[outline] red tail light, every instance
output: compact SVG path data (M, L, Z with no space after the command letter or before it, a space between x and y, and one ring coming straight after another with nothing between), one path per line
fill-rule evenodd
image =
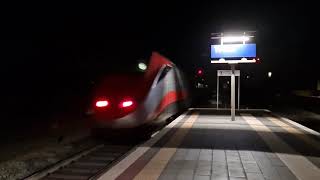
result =
M109 105L109 102L106 100L102 100L104 101L97 101L96 103L96 107L105 107Z
M127 101L123 101L120 103L120 107L123 108L134 106L132 105L134 104L132 100L125 100Z

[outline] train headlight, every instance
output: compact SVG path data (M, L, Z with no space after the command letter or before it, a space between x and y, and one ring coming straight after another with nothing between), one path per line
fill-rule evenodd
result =
M96 107L107 107L109 104L110 103L106 100L102 100L104 101L97 101L96 103Z
M126 108L130 107L134 105L134 102L131 100L123 100L120 104L120 108Z
M142 71L145 71L147 69L147 65L146 64L141 62L141 63L138 64L138 68Z

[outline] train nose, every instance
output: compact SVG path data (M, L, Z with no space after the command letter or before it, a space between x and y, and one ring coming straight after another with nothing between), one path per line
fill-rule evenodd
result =
M99 99L95 101L95 113L98 117L109 120L113 119L120 118L132 112L136 109L137 105L137 103L134 99L134 98L129 97L125 97L123 98L108 98L110 99L104 98L97 98Z

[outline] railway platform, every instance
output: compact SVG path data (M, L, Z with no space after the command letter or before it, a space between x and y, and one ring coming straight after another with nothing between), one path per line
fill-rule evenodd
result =
M236 121L231 121L229 111L220 111L213 109L191 109L174 120L159 132L153 135L151 139L133 149L123 158L106 171L96 178L100 180L115 179L124 180L128 179L143 180L151 180L155 179L166 180L242 180L246 179L251 180L293 180L297 179L304 180L313 180L320 179L320 134L288 119L280 117L267 110L241 110L237 111Z

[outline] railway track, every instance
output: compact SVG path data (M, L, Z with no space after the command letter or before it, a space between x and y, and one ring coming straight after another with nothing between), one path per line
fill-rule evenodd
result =
M115 139L109 138L106 143L105 140L100 141L101 143L99 143L93 147L89 148L60 161L53 165L40 170L22 179L31 180L36 180L40 179L47 180L81 180L94 179L109 168L115 163L122 159L120 158L125 156L126 154L131 152L136 146L144 142L159 132L170 121L174 119L177 115L169 118L165 124L160 125L146 129L142 131L144 135L143 137L138 136L133 137L128 136L120 138ZM150 136L146 135L150 133Z
M108 168L119 159L135 146L133 145L126 145L119 144L121 145L107 144L100 144L95 146L62 160L55 164L51 166L41 170L27 177L22 179L31 180L41 179L46 180L78 180L93 179L97 175Z

